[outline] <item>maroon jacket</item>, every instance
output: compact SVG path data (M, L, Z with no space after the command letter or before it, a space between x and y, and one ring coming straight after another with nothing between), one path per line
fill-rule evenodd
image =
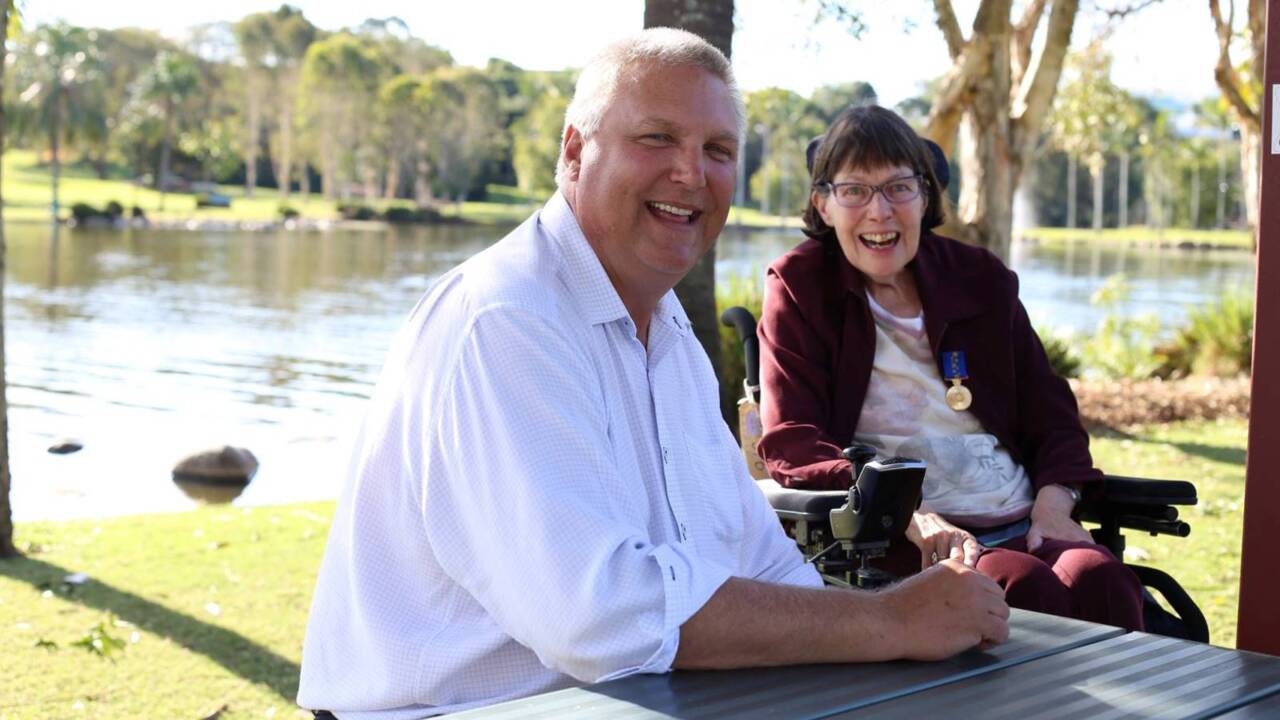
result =
M759 325L763 435L757 448L772 476L783 485L814 489L846 488L851 482L849 464L840 457L840 448L851 444L869 381L875 353L875 331L862 276L837 249L809 239L771 264L766 275L762 316ZM937 363L944 351L964 351L973 399L970 411L1027 471L1036 490L1048 484L1092 482L1103 477L1093 465L1075 399L1067 383L1054 373L1018 297L1018 279L993 253L926 232L910 265L922 300L926 332ZM941 383L937 393L944 394L947 383Z

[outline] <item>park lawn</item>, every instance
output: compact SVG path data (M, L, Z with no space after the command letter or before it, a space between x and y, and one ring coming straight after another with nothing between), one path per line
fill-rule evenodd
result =
M1180 509L1180 516L1192 526L1188 538L1154 537L1130 531L1127 536L1126 560L1135 564L1152 565L1173 575L1203 610L1208 622L1213 644L1234 648L1236 637L1247 425L1244 419L1177 423L1094 437L1091 448L1097 466L1117 475L1193 481L1197 487L1199 505Z
M205 508L189 512L121 518L18 524L16 540L28 557L0 562L0 631L5 640L0 659L0 720L95 717L204 718L222 709L221 718L305 718L294 706L301 644L312 589L334 505L330 502L254 508ZM1175 424L1096 438L1093 446L1099 465L1120 474L1196 480L1202 505L1186 514L1194 528L1190 539L1130 537L1130 547L1150 555L1148 561L1175 574L1205 609L1215 644L1234 645L1246 423L1237 420ZM98 625L125 645L108 660L75 644ZM77 571L91 576L83 585L65 586L62 578Z
M243 186L219 185L218 190L232 199L230 208L196 208L194 195L187 193L167 193L164 198L164 209L160 210L161 194L122 177L98 179L90 168L81 164L62 168L60 188L60 217L69 217L71 205L84 202L100 210L111 200L120 203L127 211L134 206L141 207L149 219L165 221L188 221L266 222L279 220L282 203L275 189L261 187L251 196L246 196ZM3 160L4 219L8 222L48 222L52 196L49 167L37 163L36 152L15 149L5 152ZM488 200L444 204L439 207L441 214L479 224L500 225L518 225L541 205L545 198L529 196L514 187L491 185L487 188ZM336 204L317 193L304 196L294 192L285 203L307 220L339 220ZM728 221L754 228L800 227L800 218L766 215L750 207L734 209ZM386 201L378 200L366 204L380 211L390 205L412 206L407 200Z
M1126 228L1106 228L1100 231L1084 228L1035 227L1018 230L1016 234L1023 239L1049 243L1076 242L1086 242L1108 244L1124 244L1144 246L1179 246L1183 245L1250 250L1253 245L1253 234L1244 230L1168 228L1160 230L1144 226L1131 226Z

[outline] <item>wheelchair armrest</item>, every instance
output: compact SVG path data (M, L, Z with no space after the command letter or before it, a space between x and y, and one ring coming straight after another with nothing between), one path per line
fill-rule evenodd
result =
M1105 475L1102 496L1108 504L1113 502L1131 505L1195 505L1198 501L1196 487L1191 482L1147 479L1110 475Z
M1120 529L1130 529L1148 533L1186 537L1190 532L1190 525L1178 519L1177 505L1195 505L1198 499L1195 487L1191 482L1179 481L1151 480L1121 476L1106 475L1099 491L1087 494L1078 511L1079 520L1098 523L1101 527L1094 534L1097 541L1109 547L1116 553L1123 552L1123 542L1119 534Z
M786 488L771 479L756 480L757 485L779 517L784 520L802 520L825 523L829 521L829 514L831 510L841 507L849 498L849 491L837 490L809 490Z

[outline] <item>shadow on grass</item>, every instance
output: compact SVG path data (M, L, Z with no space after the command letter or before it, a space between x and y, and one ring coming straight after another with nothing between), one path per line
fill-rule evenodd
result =
M1226 446L1192 442L1174 442L1150 439L1119 429L1103 425L1097 425L1090 429L1096 437L1119 440L1124 440L1151 445L1163 445L1175 448L1185 454L1220 463L1244 467L1246 460L1246 447Z
M26 556L0 561L0 575L27 583L38 590L53 589L65 600L110 613L144 630L166 638L192 652L204 655L240 678L269 687L282 696L291 700L296 696L300 668L298 664L234 632L183 614L144 598L94 580L79 586L64 586L63 579L70 570Z

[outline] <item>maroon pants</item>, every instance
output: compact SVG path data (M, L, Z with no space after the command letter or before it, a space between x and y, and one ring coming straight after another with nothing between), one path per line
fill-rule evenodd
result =
M1013 607L1096 622L1132 630L1143 630L1142 608L1143 604L1142 587L1136 576L1104 547L1093 543L1047 540L1033 553L1027 553L1025 536L1012 539L996 548L985 549L977 561L977 570L996 581L1004 590L1008 604ZM912 573L920 569L920 551L909 542L899 542L893 547L884 565L889 572Z

